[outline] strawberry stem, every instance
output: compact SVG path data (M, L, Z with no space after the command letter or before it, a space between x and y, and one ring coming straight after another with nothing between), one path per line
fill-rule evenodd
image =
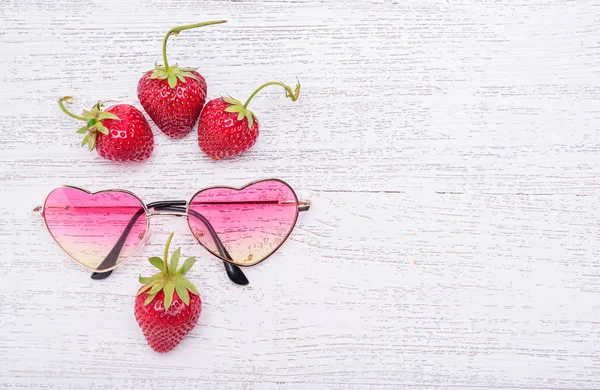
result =
M164 252L164 273L168 278L169 274L169 266L168 261L169 247L174 234L172 231L168 237Z
M257 93L267 86L276 85L280 86L284 88L286 92L286 97L292 98L292 101L296 101L298 99L300 91L300 84L298 81L294 91L288 86L281 82L269 82L262 85L252 93L245 103L243 108L246 109L250 102L254 97Z
M163 58L165 69L165 71L169 72L169 65L167 60L166 47L167 42L168 38L172 35L178 35L182 31L199 27L216 24L226 23L226 20L217 20L215 21L211 21L193 24L175 27L168 31L163 40L163 48L162 50L163 54Z
M58 103L61 110L67 115L77 120L79 120L87 122L87 119L86 119L81 116L79 116L68 111L64 105L64 102L71 103L72 101L72 97L70 96L66 96L60 99L59 99Z

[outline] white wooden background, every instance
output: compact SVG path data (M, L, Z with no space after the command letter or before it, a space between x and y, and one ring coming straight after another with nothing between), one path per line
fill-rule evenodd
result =
M600 7L598 1L537 0L313 1L43 0L2 0L0 10L0 258L0 387L80 389L189 388L222 389L589 389L600 388L600 159ZM107 280L97 281L60 251L32 210L58 184L73 184L93 190L116 187L132 190L148 201L189 197L199 188L216 184L239 185L265 177L283 178L314 204L276 256L245 272L252 283L243 288L229 282L221 264L195 243L183 219L155 219L150 243ZM252 105L263 126L257 146L241 158L213 163L199 151L195 135L172 141L153 127L157 148L148 162L130 165L110 163L78 147L77 123L59 112L56 99L73 94L77 110L102 99L136 104L136 80L158 60L162 36L173 25L226 18L229 24L185 32L169 41L170 62L198 66L208 81L210 98L225 92L242 99L265 80L302 81L301 99L293 104L277 89L266 90ZM159 253L171 230L184 254L200 257L191 274L205 303L198 327L174 352L162 356L150 351L132 315L138 274L152 270L145 258Z

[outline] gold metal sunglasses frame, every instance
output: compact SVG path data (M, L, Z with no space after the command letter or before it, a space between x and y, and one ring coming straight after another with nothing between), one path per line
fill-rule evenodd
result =
M33 209L33 213L41 216L49 233L62 250L71 258L86 268L94 272L92 279L103 279L110 275L113 270L134 256L137 252L146 242L150 234L150 219L156 216L164 216L185 217L188 221L188 226L197 242L212 255L220 259L224 262L229 278L237 284L249 284L239 266L246 267L257 265L273 255L289 237L297 222L299 212L309 211L312 203L308 200L298 200L297 196L293 188L287 183L280 179L271 178L251 182L239 188L228 186L218 185L205 188L198 191L192 196L190 201L164 201L165 204L169 202L176 203L172 206L182 206L181 202L185 203L185 211L159 211L150 209L158 206L147 206L154 203L150 203L146 204L141 198L131 191L120 189L107 189L95 192L76 186L63 185L56 188L72 188L83 192L92 195L108 192L118 192L127 194L132 196L138 200L143 208L146 219L146 227L144 235L139 243L132 252L121 261L100 271L89 266L83 263L71 255L58 241L48 226L47 222L44 215L44 209L47 199L54 190L47 195L42 206L37 206ZM207 190L214 189L229 189L239 191L255 184L269 181L276 181L281 183L290 189L295 199L285 202L297 204L296 212L292 226L282 241L274 249L261 259L251 264L245 264L236 262L232 259L216 254L205 246L194 233L189 223L189 214L192 201L197 195Z

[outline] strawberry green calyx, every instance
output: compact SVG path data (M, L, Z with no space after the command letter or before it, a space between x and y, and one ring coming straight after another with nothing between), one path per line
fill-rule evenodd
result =
M223 97L224 100L231 105L224 110L227 112L238 113L237 120L247 119L249 128L252 128L254 116L253 112L247 108L250 102L255 96L260 91L267 86L276 85L283 87L285 89L286 97L295 102L299 97L301 86L299 80L293 91L290 87L281 82L269 82L262 85L253 92L244 104L234 98L228 97Z
M199 295L196 288L185 276L196 261L196 257L189 257L179 269L177 269L180 257L180 248L177 248L172 254L170 264L168 260L169 248L174 233L170 233L165 247L163 260L159 257L153 257L149 258L150 263L161 271L150 277L139 277L139 282L144 285L140 289L137 294L147 293L148 295L143 305L149 305L160 291L164 291L164 310L168 311L173 301L174 290L185 305L189 305L190 300L189 293Z
M176 63L175 65L171 66L168 71L164 67L160 65L156 65L155 69L150 76L151 79L167 80L170 87L173 90L176 86L178 81L185 83L187 78L192 78L198 80L198 79L192 72L196 71L198 68L179 67Z
M163 40L162 52L163 56L164 66L156 65L154 71L150 77L153 79L167 80L170 88L174 89L176 86L178 81L185 82L187 77L197 79L191 72L195 71L198 68L181 68L176 64L172 66L169 66L166 52L167 39L172 35L177 35L182 31L192 29L209 25L225 23L228 22L225 20L218 20L214 21L211 21L187 25L175 27L168 31Z
M94 150L96 144L97 132L108 135L109 131L104 125L102 121L106 119L119 120L121 119L114 114L108 112L102 111L103 103L99 100L90 111L84 109L81 116L74 114L67 110L67 109L63 103L72 104L72 96L66 96L58 100L59 107L65 114L77 120L86 122L86 125L77 130L77 134L85 134L81 146L87 146L90 151Z

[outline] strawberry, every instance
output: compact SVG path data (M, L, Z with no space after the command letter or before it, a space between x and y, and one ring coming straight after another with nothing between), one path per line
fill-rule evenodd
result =
M287 97L294 101L298 99L301 85L298 81L294 91L288 86L280 82L269 82L256 89L244 104L237 100L230 97L223 97L214 99L208 102L201 114L198 127L198 141L200 149L210 157L217 160L237 155L243 153L255 144L259 133L259 123L252 111L247 108L249 103L260 90L271 85L278 85L284 87Z
M213 24L225 23L225 20L218 20L176 27L168 31L163 41L163 54L164 66L156 65L154 70L146 72L138 82L138 97L141 104L150 117L165 134L174 138L182 138L191 131L199 116L206 99L207 89L205 79L197 72L197 68L180 67L176 64L171 66L167 63L166 44L169 36L176 35L185 30Z
M139 161L149 158L154 148L154 138L150 127L143 114L133 106L126 104L117 104L102 111L103 103L99 101L90 111L84 109L81 116L75 115L67 110L63 103L71 103L71 96L60 98L58 103L62 111L72 118L86 122L86 125L77 130L77 134L86 134L81 146L87 146L90 151L96 149L98 154L105 159L124 162Z
M169 248L173 236L172 232L168 237L164 252L164 258L156 257L149 258L150 263L161 271L150 277L140 277L139 280L143 285L137 293L134 312L137 321L150 346L154 351L162 353L168 352L177 346L183 339L197 324L201 310L201 301L197 289L185 276L195 262L195 257L191 257L186 260L180 269L177 269L180 256L180 248L175 249L171 257L171 263L168 262Z

